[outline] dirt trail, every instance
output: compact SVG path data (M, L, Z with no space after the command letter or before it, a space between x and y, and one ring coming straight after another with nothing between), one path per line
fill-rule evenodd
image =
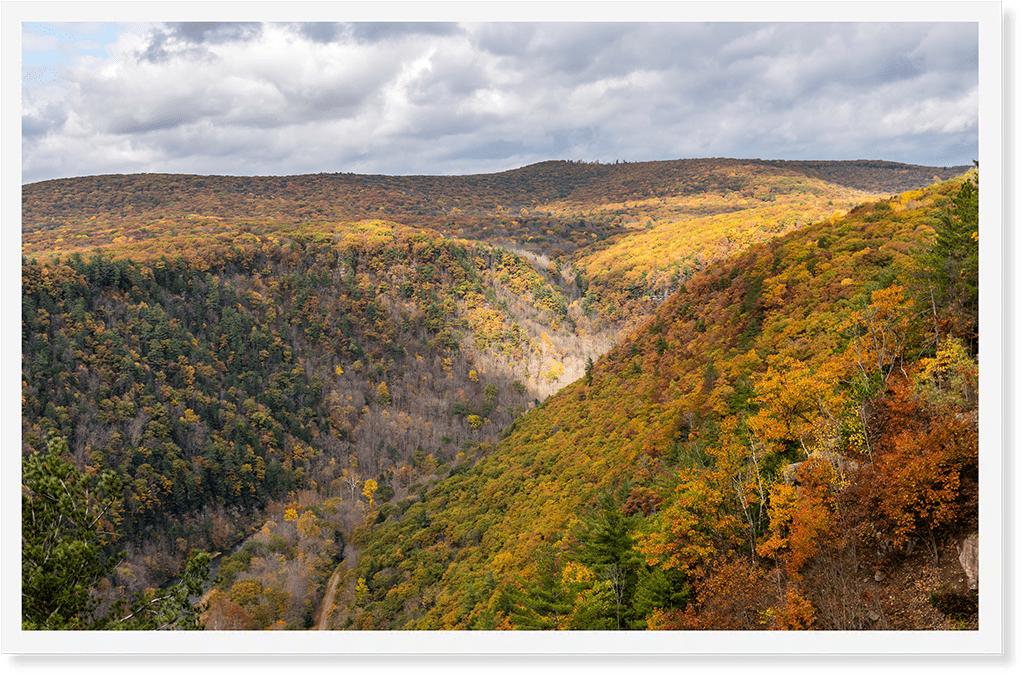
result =
M335 571L330 579L322 602L317 625L317 630L327 630L327 622L330 608L333 603L337 585L340 580L341 570L339 566Z

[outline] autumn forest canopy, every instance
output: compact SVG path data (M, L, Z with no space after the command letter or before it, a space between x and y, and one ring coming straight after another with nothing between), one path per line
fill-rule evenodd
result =
M107 175L31 183L22 190L22 615L24 628L160 629L926 629L977 628L976 587L939 572L978 526L978 173L975 167L934 168L873 161L819 162L703 159L631 163L547 162L497 174L470 176L378 176L336 174L278 177ZM899 580L928 586L916 596L896 587Z

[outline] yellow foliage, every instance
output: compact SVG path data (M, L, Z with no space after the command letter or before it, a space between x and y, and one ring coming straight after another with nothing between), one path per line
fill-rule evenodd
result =
M776 557L780 551L788 545L788 537L785 533L791 520L797 497L796 487L783 483L779 483L772 486L769 493L769 529L770 535L756 547L758 555L764 557Z
M297 524L297 528L302 535L307 538L315 538L319 533L319 527L316 523L316 518L312 511L306 510L298 519Z

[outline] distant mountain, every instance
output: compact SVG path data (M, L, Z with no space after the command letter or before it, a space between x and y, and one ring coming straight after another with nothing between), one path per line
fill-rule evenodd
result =
M43 181L23 186L23 227L27 231L80 218L116 214L121 217L194 210L195 205L209 209L207 215L228 218L258 217L269 211L277 220L300 221L326 216L348 219L379 216L380 206L386 206L390 220L416 222L419 217L442 217L467 211L492 212L534 208L539 204L565 200L586 205L652 197L661 193L686 194L737 188L737 182L723 178L722 171L755 171L759 168L783 169L790 175L802 175L867 192L892 194L921 187L965 173L972 167L926 167L879 161L774 161L717 159L719 158L609 164L551 161L493 174L458 176L390 176L341 173L275 177L209 176L170 174L105 175Z
M966 173L974 167L969 165L949 167L933 167L875 160L858 160L854 161L768 161L773 166L790 168L831 183L869 192L896 194L916 189Z
M610 322L627 322L650 311L686 278L714 259L755 241L849 209L864 200L920 187L964 173L968 168L935 168L874 161L834 162L778 162L718 158L611 164L552 161L494 174L462 176L379 176L331 174L279 177L238 177L147 174L96 176L47 181L23 186L23 253L30 256L103 249L114 255L143 256L148 251L166 251L176 238L278 228L284 225L321 224L377 219L438 230L448 236L487 241L529 257L542 272L551 267L584 301L586 312Z

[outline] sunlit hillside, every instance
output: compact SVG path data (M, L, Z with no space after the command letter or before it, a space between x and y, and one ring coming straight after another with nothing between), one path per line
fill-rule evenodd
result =
M67 460L94 486L107 474L120 482L105 517L109 554L126 553L95 587L103 604L160 587L181 574L190 551L216 552L222 583L208 594L207 628L865 628L862 616L838 618L854 600L821 598L816 566L883 565L972 528L976 355L976 233L956 231L972 213L961 191L965 171L868 162L812 163L710 159L608 164L548 162L494 175L447 177L323 174L290 177L92 176L23 186L22 349L22 452L28 458L57 438L67 441ZM892 628L910 628L873 596L855 610L877 614ZM721 588L747 589L742 612L714 605Z

